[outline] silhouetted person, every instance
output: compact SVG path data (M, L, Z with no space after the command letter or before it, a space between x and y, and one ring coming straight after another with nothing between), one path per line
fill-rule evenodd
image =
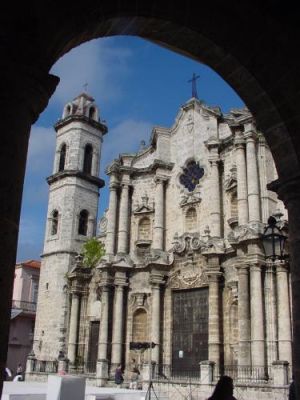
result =
M231 377L224 375L219 380L216 385L216 386L212 395L208 400L236 400L236 399L233 395L233 381Z

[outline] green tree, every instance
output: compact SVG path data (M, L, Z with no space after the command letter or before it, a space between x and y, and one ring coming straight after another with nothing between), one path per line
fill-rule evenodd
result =
M83 258L83 264L85 267L89 267L94 268L102 257L105 255L105 249L103 244L99 242L96 238L91 238L86 241L83 246L82 252Z

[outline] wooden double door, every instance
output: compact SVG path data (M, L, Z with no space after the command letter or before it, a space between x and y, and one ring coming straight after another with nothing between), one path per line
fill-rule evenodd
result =
M172 294L173 316L172 354L172 370L174 374L183 374L195 372L199 374L199 362L208 359L208 288L198 288L200 289L182 290L174 290Z

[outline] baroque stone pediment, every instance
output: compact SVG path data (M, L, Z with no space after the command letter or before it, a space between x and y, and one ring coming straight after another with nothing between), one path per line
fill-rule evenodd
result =
M183 194L182 199L180 202L180 206L183 207L184 207L197 204L201 202L201 199L199 191L198 193L194 193L190 195L184 195Z
M137 204L133 212L134 214L138 214L153 213L154 211L154 206L149 205L149 198L146 193L143 197L142 195L142 200L141 204Z

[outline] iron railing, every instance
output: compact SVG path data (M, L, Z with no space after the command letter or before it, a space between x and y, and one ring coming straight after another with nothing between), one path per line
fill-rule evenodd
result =
M58 371L58 363L55 359L55 361L35 360L37 359L33 360L32 372L43 373L57 373Z
M231 377L236 383L247 383L251 382L256 383L271 383L272 379L272 374L271 367L263 366L249 366L231 365L227 365L221 366L215 365L213 368L213 382L217 381L222 375L227 375Z
M181 381L179 382L185 381L183 382L192 381L199 381L200 379L200 372L199 368L197 369L178 369L174 368L170 365L166 364L161 364L154 367L153 370L152 376L153 380L162 381Z
M12 300L12 308L17 309L22 309L23 311L36 312L37 303L33 302L24 301L16 300Z

